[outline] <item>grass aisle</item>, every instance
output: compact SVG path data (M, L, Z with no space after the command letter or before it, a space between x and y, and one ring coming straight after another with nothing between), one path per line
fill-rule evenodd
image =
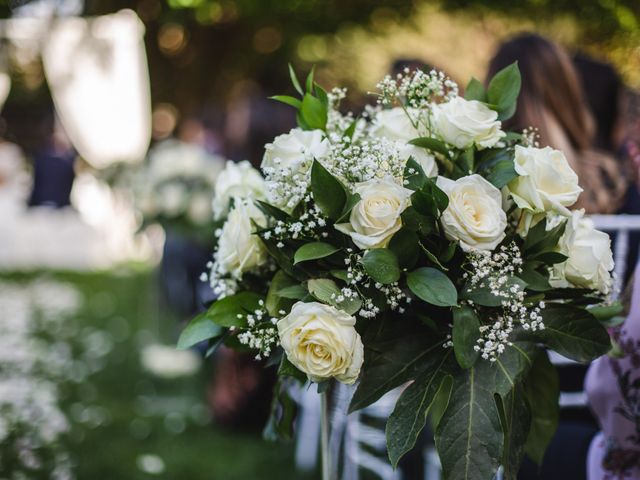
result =
M155 343L173 345L178 331L178 320L161 308L153 273L141 272L89 274L68 273L35 275L6 275L0 279L27 282L43 276L49 280L69 282L83 294L84 302L78 315L77 341L83 341L84 332L99 330L105 334L95 336L90 347L108 350L100 369L85 382L71 389L65 401L65 409L74 424L68 448L76 464L76 478L83 480L133 480L155 478L182 480L287 479L304 479L293 470L293 446L264 442L258 434L231 433L212 426L203 400L209 371L203 366L193 375L170 379L151 374L142 367L140 357L144 345Z

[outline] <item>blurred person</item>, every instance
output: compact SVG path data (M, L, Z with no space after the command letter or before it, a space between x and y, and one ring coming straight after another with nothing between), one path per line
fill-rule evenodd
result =
M30 198L28 203L30 207L45 206L55 208L63 208L71 205L71 193L75 177L75 161L77 155L59 121L56 118L52 134L42 147L36 150L33 156L33 186Z
M621 163L612 156L596 149L596 124L587 104L578 75L568 54L559 46L547 39L535 34L526 33L519 35L500 46L490 63L487 79L491 77L501 69L517 61L522 77L522 87L515 116L504 123L508 129L519 131L532 126L539 132L541 146L550 146L563 152L572 167L579 176L581 186L584 190L574 208L584 208L587 213L614 213L622 206L628 185Z
M582 53L578 53L572 59L577 72L587 101L595 121L594 147L615 155L619 153L621 126L621 106L623 91L623 85L619 76L614 67L609 64L602 62Z
M628 313L625 323L613 331L613 337L617 345L618 354L599 358L592 363L587 374L585 386L591 408L598 420L601 430L594 438L591 443L588 456L588 480L640 479L640 292L640 264L637 265L635 277L623 298L623 302Z

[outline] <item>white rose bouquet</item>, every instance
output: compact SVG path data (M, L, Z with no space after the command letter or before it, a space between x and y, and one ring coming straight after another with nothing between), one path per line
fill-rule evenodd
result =
M230 164L220 178L238 178L239 186L218 189L214 202L216 214L226 222L217 235L217 245L207 278L219 299L186 327L178 343L183 348L208 340L212 351L220 344L256 351L256 357L279 365L280 382L277 386L270 433L289 434L293 417L284 385L290 378L318 383L320 391L331 381L356 385L350 410L366 407L394 388L405 387L387 424L388 452L393 466L411 448L429 418L446 479L493 479L501 464L508 479L514 479L524 452L539 463L554 432L558 406L558 384L546 348L583 363L608 352L611 344L605 327L620 310L606 301L613 267L609 239L579 213L568 210L582 191L562 152L536 147L533 136L504 132L501 121L513 114L521 82L516 64L498 73L486 88L473 79L462 98L455 83L441 73L416 71L380 81L378 102L358 117L339 111L345 90L324 91L309 74L304 90L292 71L292 81L300 97L274 97L297 110L298 127L267 144L261 172L228 173L238 167Z

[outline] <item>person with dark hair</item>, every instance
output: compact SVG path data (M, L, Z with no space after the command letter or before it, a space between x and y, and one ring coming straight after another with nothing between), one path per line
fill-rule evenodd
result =
M517 130L533 127L539 132L541 146L550 146L563 152L572 167L580 177L581 187L585 190L574 208L584 208L587 213L615 213L623 203L628 184L621 163L610 155L596 149L596 124L585 97L579 77L568 54L558 45L539 35L526 33L518 36L500 46L489 66L488 78L512 63L517 62L522 75L522 87L518 102L516 115L504 124L508 129Z
M618 153L619 143L618 126L620 118L620 107L623 85L615 69L611 65L594 59L582 53L578 53L573 58L573 62L579 77L588 104L595 120L594 147L614 154Z

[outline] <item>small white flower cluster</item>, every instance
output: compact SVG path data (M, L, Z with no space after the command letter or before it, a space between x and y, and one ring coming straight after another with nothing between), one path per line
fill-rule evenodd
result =
M208 262L206 266L208 272L203 272L200 277L201 282L208 282L216 298L221 299L228 296L233 295L237 292L238 286L238 281L234 278L229 277L227 274L222 272L220 265L215 259ZM219 237L219 228L215 234Z
M374 281L367 275L361 262L363 256L358 253L354 253L352 249L347 249L348 257L344 260L347 270L346 275L349 286L342 289L342 296L346 299L351 299L358 296L362 299L363 303L358 313L362 318L375 318L380 312L380 308L374 303L373 299L363 293L363 289L375 288L379 292L383 294L386 302L390 309L399 313L404 313L405 309L402 305L411 303L411 298L402 290L397 282L385 285Z
M264 300L259 300L260 307L251 314L243 315L238 313L238 319L246 319L247 327L237 334L237 338L240 343L247 346L252 349L259 351L254 358L259 361L270 356L273 349L279 345L279 338L276 326L279 319L269 316L264 306ZM286 311L280 310L279 315L285 315ZM231 332L237 329L234 327L230 327Z
M70 317L78 312L84 299L76 289L64 283L47 280L38 280L30 282L0 282L0 468L4 478L19 479L33 478L44 472L49 479L66 480L73 478L71 460L59 440L69 431L70 422L61 405L61 387L86 381L88 375L104 367L104 357L112 349L112 342L103 332L86 328L78 335L79 330ZM76 343L79 336L82 340L81 344Z
M303 160L292 169L281 165L281 160L276 158L274 161L275 166L263 166L262 170L265 176L266 185L270 202L281 207L286 210L292 210L305 198L310 186L310 180L309 171L314 160L313 155L309 153L304 160Z
M341 101L346 98L347 90L346 88L336 88L327 93L328 103L327 131L330 137L334 133L340 136L351 124L354 120L353 114L350 112L345 115L340 113L339 109Z
M403 104L413 108L428 108L437 98L447 101L457 96L459 91L458 85L441 71L432 70L428 73L418 69L412 71L406 67L403 73L397 74L395 79L389 75L385 76L382 81L378 83L377 87L380 92L379 103L383 105L393 105L398 99Z
M531 147L540 148L540 135L538 127L527 127L522 132L522 145L526 147Z
M463 278L468 279L470 292L474 288L488 288L492 295L501 299L502 313L493 319L493 323L479 327L481 336L478 340L478 344L474 347L476 351L480 351L483 359L494 362L504 351L507 345L511 345L510 337L516 325L520 325L525 330L535 331L545 329L541 313L545 302L540 302L535 306L526 306L526 295L521 284L513 281L514 276L522 271L522 260L521 253L515 242L508 245L501 246L498 251L493 252L485 251L473 251L468 257L472 272L463 274ZM467 302L473 306L472 301Z
M264 240L271 240L275 239L281 241L276 245L281 249L284 245L281 240L305 238L316 239L326 238L329 234L326 230L327 224L327 219L322 213L319 207L313 203L311 194L307 194L304 198L307 208L305 212L301 214L297 220L290 222L285 222L281 220L276 221L274 226L270 229L265 231L260 234Z
M333 146L330 158L327 167L333 174L344 180L349 184L364 182L376 178L384 178L390 176L397 178L402 178L407 159L400 156L401 143L382 137L371 137L356 143L351 142L350 138L344 137L340 143Z

